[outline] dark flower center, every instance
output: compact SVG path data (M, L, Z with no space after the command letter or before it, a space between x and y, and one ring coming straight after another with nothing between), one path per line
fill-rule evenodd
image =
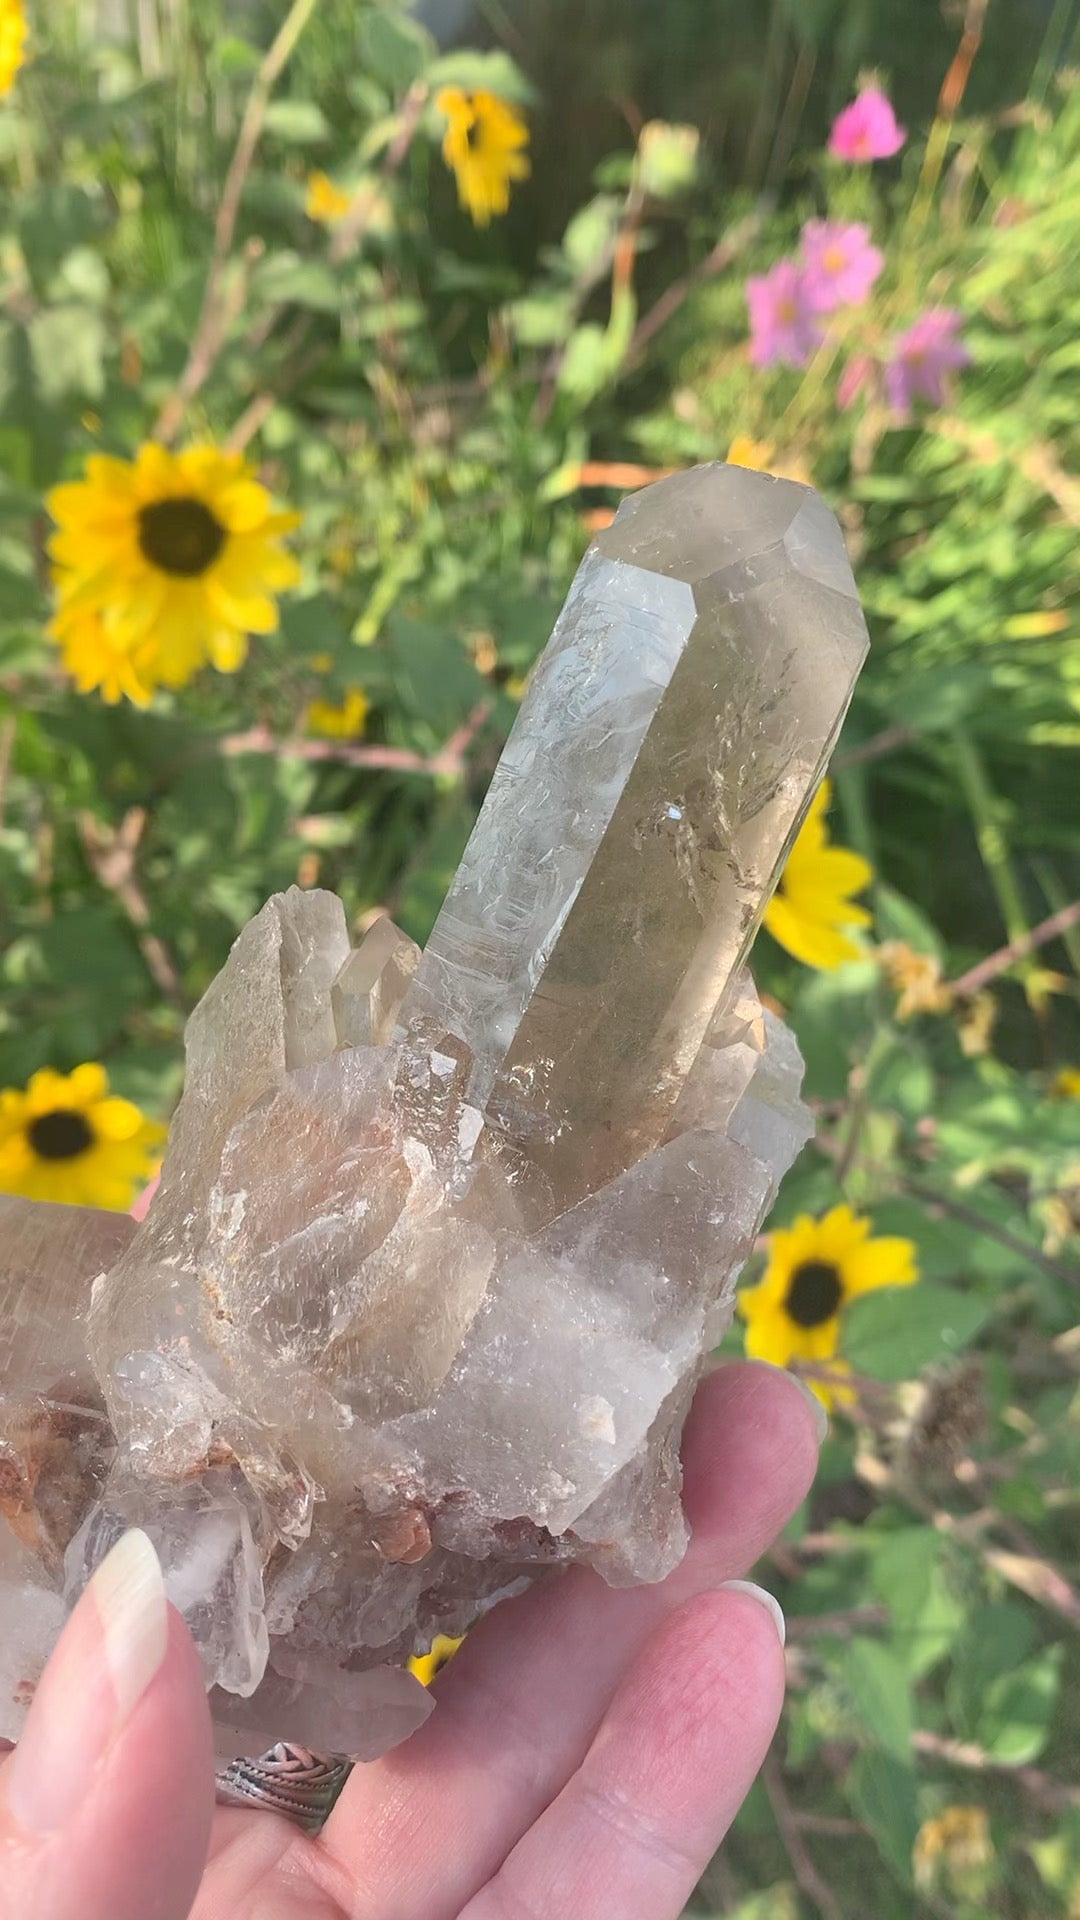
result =
M94 1135L84 1115L76 1110L57 1109L36 1117L27 1130L32 1149L39 1158L50 1160L63 1160L77 1157L93 1144Z
M787 1315L801 1327L810 1328L820 1325L832 1317L840 1304L842 1289L839 1273L833 1263L821 1261L808 1261L796 1268L792 1276L785 1304Z
M219 555L226 540L226 530L212 512L201 501L191 498L171 498L149 504L140 509L138 517L138 539L143 556L162 571L181 577L195 577L207 571Z

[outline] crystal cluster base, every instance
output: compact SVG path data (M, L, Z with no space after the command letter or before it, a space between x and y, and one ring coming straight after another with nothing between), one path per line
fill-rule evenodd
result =
M426 951L380 920L352 952L341 903L320 891L276 895L248 926L188 1024L186 1081L158 1190L145 1221L0 1199L0 1733L13 1736L68 1607L123 1528L146 1527L199 1648L223 1751L256 1750L277 1738L369 1758L411 1733L432 1705L404 1663L539 1576L581 1560L615 1584L662 1579L685 1551L677 1446L697 1377L730 1320L736 1280L783 1173L810 1133L795 1042L759 1003L744 963L764 906L825 766L865 651L865 631L836 523L811 490L740 469L711 466L662 482L629 500L587 553L534 679Z

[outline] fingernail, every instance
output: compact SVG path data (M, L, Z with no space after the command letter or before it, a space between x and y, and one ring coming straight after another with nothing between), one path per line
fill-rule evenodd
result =
M6 1792L8 1807L18 1823L31 1833L46 1833L64 1825L87 1794L103 1758L162 1664L167 1647L168 1623L164 1583L155 1550L145 1533L133 1528L119 1540L96 1571L67 1624L40 1683L22 1737L7 1769Z
M743 1580L730 1580L722 1584L721 1591L743 1593L755 1600L769 1613L778 1636L782 1648L786 1642L786 1625L784 1613L777 1599L765 1589L754 1583Z
M809 1383L796 1374L788 1372L788 1376L802 1393L813 1411L819 1446L823 1444L828 1435L830 1423L827 1410L822 1401Z

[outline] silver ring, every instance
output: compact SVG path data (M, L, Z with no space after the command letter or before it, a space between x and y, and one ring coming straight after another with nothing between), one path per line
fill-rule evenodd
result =
M316 1753L292 1742L280 1741L258 1758L236 1757L216 1774L216 1796L219 1804L269 1809L294 1821L309 1832L317 1832L328 1818L352 1770L353 1762L345 1755Z

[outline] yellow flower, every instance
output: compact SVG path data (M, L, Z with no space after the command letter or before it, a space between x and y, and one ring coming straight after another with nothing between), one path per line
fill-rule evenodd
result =
M789 1229L776 1229L769 1237L769 1260L761 1282L739 1294L739 1310L746 1322L745 1349L749 1356L784 1366L796 1360L820 1364L833 1362L839 1349L843 1308L854 1298L883 1287L910 1285L918 1279L915 1243L899 1237L871 1237L872 1222L841 1203L819 1220L801 1214ZM831 1404L835 1393L825 1383L810 1382L825 1405Z
M772 443L756 440L744 434L737 434L731 443L726 456L727 463L757 471L766 471L774 450Z
M924 1822L917 1835L914 1850L916 1884L924 1890L934 1883L942 1866L951 1880L990 1865L994 1857L988 1814L983 1806L957 1806L946 1807L940 1815Z
M19 0L0 0L0 95L6 95L11 89L25 58L25 44L28 30L23 8Z
M803 484L812 484L813 476L807 464L797 455L792 458L782 455L776 458L776 449L773 443L754 439L744 434L738 434L733 438L726 455L726 463L758 471L770 472L775 476L793 480Z
M362 734L370 707L370 701L362 689L354 687L347 690L343 700L339 705L322 699L313 700L306 709L305 724L308 730L330 738L347 739L357 738Z
M462 1644L464 1637L454 1638L439 1634L433 1642L430 1651L425 1655L412 1657L407 1663L408 1671L421 1681L423 1685L428 1686L437 1674L452 1658Z
M352 196L341 188L324 171L316 170L310 175L307 183L306 214L310 220L331 225L345 216L352 203Z
M1080 1099L1080 1068L1065 1067L1058 1070L1051 1084L1052 1097Z
M523 150L529 139L526 123L512 106L486 90L470 91L448 86L437 93L435 105L448 121L441 152L456 176L459 202L479 227L488 225L493 215L505 214L509 207L511 182L527 178L531 167Z
M848 897L866 887L874 879L871 864L854 851L829 845L825 816L831 797L831 786L827 780L820 787L788 857L778 890L765 910L764 923L771 935L796 959L817 969L830 970L861 956L860 949L843 929L872 925L871 913Z
M97 612L90 610L69 614L59 611L54 620L52 632L60 647L63 664L81 694L99 690L106 704L115 705L124 696L141 708L149 705L154 689L154 642L150 640L135 648L109 634Z
M110 1094L107 1073L99 1063L82 1063L68 1077L45 1067L33 1075L25 1089L0 1089L0 1191L36 1200L74 1204L128 1211L136 1194L154 1172L167 1129L147 1119L134 1103Z
M49 543L59 603L50 630L81 681L138 699L131 678L147 697L157 685L183 686L208 659L222 672L236 672L246 655L248 634L273 632L279 622L275 593L295 584L299 572L295 559L281 546L281 536L298 524L298 516L274 511L270 496L241 455L202 445L174 454L155 443L146 443L131 462L96 453L87 460L85 479L53 488L46 502L59 527Z

